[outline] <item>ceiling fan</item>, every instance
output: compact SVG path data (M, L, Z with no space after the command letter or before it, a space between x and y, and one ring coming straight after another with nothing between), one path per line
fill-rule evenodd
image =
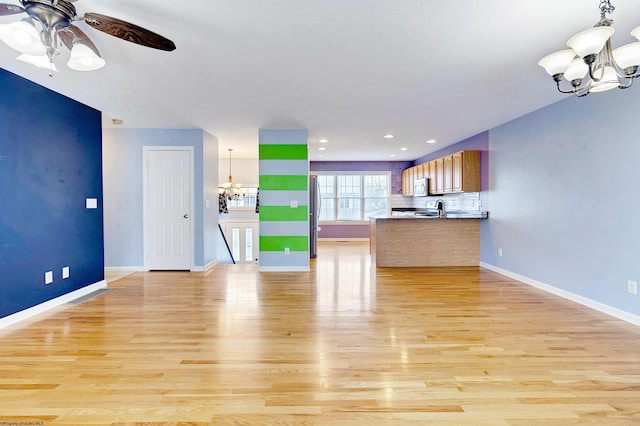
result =
M131 23L115 18L95 13L86 13L82 16L78 16L74 4L75 0L20 0L21 6L0 2L0 16L5 16L23 13L28 14L22 20L8 24L0 24L0 39L8 45L22 53L18 59L57 72L53 59L60 54L57 46L64 44L71 52L67 65L74 70L85 71L97 70L106 64L95 45L85 33L74 22L81 21L98 30L124 40L147 47L172 52L176 47L172 41L156 33ZM36 23L40 26L40 31L36 27Z

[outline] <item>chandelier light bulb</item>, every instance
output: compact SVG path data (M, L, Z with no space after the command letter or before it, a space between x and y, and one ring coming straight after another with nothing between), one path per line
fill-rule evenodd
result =
M571 64L573 60L576 56L575 52L571 49L566 49L561 51L555 52L546 56L537 63L544 68L549 75L553 76L559 74L564 74Z
M589 68L581 58L574 58L570 65L564 74L564 76L568 81L572 82L576 80L581 80L588 75Z
M638 66L640 63L640 42L635 42L621 47L613 51L613 55L615 60L621 68L625 70L631 67Z
M581 32L575 35L568 40L567 45L571 48L582 58L587 57L585 56L596 54L601 51L607 41L615 31L613 27L595 27Z
M615 69L609 66L594 72L595 76L599 77L599 81L593 83L593 85L588 92L602 92L607 91L620 86L620 82L618 79Z

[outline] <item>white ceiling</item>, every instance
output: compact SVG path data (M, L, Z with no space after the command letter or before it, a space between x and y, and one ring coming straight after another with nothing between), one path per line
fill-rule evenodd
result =
M0 42L1 67L104 112L104 127L113 127L112 118L122 119L126 128L200 128L219 138L221 156L228 157L227 148L234 148L234 158L257 158L258 128L308 128L311 160L412 160L562 99L552 80L536 62L548 53L565 48L568 37L595 24L599 20L598 0L202 0L180 1L136 0L80 0L74 3L80 16L90 11L120 18L156 32L176 42L175 52L158 51L125 42L78 23L99 48L108 65L99 71L83 73L66 68L67 50L56 61L60 71L51 79L45 71L15 60L17 53ZM635 41L628 33L640 23L640 3L636 0L615 0L613 47ZM323 153L317 150L321 137L329 140ZM0 17L0 23L13 22L16 16ZM439 143L430 146L424 142L434 137ZM383 138L388 132L396 136L391 141ZM19 0L3 0L17 5Z

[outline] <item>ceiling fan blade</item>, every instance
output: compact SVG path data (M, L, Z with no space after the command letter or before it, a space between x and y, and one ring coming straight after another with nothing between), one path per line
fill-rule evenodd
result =
M75 37L78 37L82 42L84 44L91 49L92 49L97 56L101 57L98 49L88 36L78 27L72 24L68 27L58 31L58 35L68 49L71 50L73 46L73 41Z
M11 4L0 3L0 16L6 16L15 14L25 12L25 9L19 6Z
M111 17L95 13L85 13L84 18L86 23L96 29L111 35L133 43L161 50L172 51L176 48L175 44L170 40L160 35L141 27L116 18Z

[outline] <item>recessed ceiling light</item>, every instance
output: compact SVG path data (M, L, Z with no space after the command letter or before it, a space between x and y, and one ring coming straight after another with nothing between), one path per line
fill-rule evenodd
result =
M395 136L391 134L388 134L384 135L384 138L387 139L393 139L394 137Z
M321 139L317 141L320 143L328 143L328 140L326 139Z
M436 140L434 139L429 139L431 140L427 140L426 143L429 144L435 144L436 142Z
M402 151L406 151L409 149L405 147L403 147L399 149Z
M397 155L393 154L390 154L390 157L394 157Z
M318 148L320 151L322 151L326 150L326 147L322 147Z

